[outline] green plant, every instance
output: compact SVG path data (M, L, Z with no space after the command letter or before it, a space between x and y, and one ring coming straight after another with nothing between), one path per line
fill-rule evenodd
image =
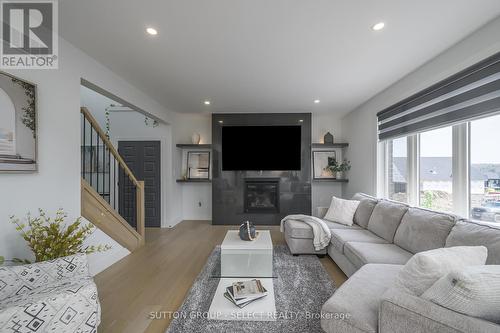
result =
M338 164L335 170L337 172L342 172L349 171L351 168L350 161L344 159L342 163Z
M421 206L428 209L433 209L434 205L434 202L436 198L436 194L433 192L429 191L425 191L424 193L424 197L422 201Z
M4 263L5 259L3 256L0 256L0 265Z
M347 171L351 169L350 161L349 161L345 159L341 162L343 163L338 163L335 158L331 157L328 157L328 165L323 169L333 173L338 172L343 172Z
M336 172L336 169L338 165L336 159L332 157L328 157L327 164L327 166L323 169L332 173Z
M67 215L62 209L58 210L54 218L49 217L42 209L39 209L39 216L33 218L28 212L25 223L22 223L20 219L14 216L9 217L11 222L16 225L16 230L20 232L22 236L34 254L36 262L54 259L78 253L92 253L105 251L111 249L110 245L84 246L85 239L94 232L95 228L91 223L82 225L81 218L77 218L72 224L66 224L65 221ZM13 259L24 263L29 263L28 260Z
M24 90L25 94L27 98L27 105L22 107L24 114L22 115L21 122L28 128L32 131L34 139L36 136L36 117L35 90L34 86L26 82L20 80L16 78L12 78L12 82L21 86Z

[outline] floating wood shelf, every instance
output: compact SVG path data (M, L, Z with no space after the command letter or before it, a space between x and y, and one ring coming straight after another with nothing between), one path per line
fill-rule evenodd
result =
M211 149L212 147L212 145L210 144L176 144L176 147L184 149Z
M349 144L347 143L335 143L331 144L319 143L312 143L311 146L313 148L345 148L349 146Z
M346 179L334 179L325 178L321 179L312 179L313 182L333 182L346 183L350 180Z
M213 181L210 179L177 179L176 182L179 183L210 183Z

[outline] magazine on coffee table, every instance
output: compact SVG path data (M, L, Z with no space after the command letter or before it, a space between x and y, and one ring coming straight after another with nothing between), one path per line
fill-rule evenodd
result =
M260 280L252 280L248 281L243 281L234 283L231 286L227 287L224 296L234 304L241 308L251 303L252 302L267 296L268 292L262 285ZM240 287L240 292L239 296L235 296L236 289ZM242 289L244 289L247 288L244 293L241 293ZM242 294L247 296L241 296Z
M235 299L251 297L261 296L266 294L267 292L262 285L260 280L254 279L252 280L242 281L237 282L232 284L233 294Z

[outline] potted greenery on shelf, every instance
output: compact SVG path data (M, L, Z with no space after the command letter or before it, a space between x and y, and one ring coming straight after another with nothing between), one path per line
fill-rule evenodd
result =
M79 253L85 253L87 254L106 251L112 248L108 245L84 246L84 240L94 232L95 228L91 223L82 225L81 218L77 218L72 224L66 224L65 221L67 215L62 209L58 210L54 218L49 217L42 209L39 209L39 216L33 217L28 213L24 224L18 217L10 216L10 222L16 225L16 230L20 232L23 239L27 242L35 257L35 262L50 260ZM23 260L15 258L14 261L22 263L30 263L30 261L25 259Z
M336 174L336 178L339 179L344 179L345 175L345 172L350 170L351 168L350 161L349 161L345 159L341 162L343 163L337 164L339 163L335 162L334 170Z
M344 179L345 175L345 172L350 170L351 168L350 161L349 161L345 159L339 164L336 159L332 157L328 157L328 164L324 169L324 171L329 172L327 173L331 174L333 179Z

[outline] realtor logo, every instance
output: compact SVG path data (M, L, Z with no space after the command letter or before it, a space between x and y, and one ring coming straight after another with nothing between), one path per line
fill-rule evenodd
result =
M58 65L57 0L37 0L23 1L1 0L0 2L2 23L1 28L2 42L0 46L0 67L6 69L57 69Z

